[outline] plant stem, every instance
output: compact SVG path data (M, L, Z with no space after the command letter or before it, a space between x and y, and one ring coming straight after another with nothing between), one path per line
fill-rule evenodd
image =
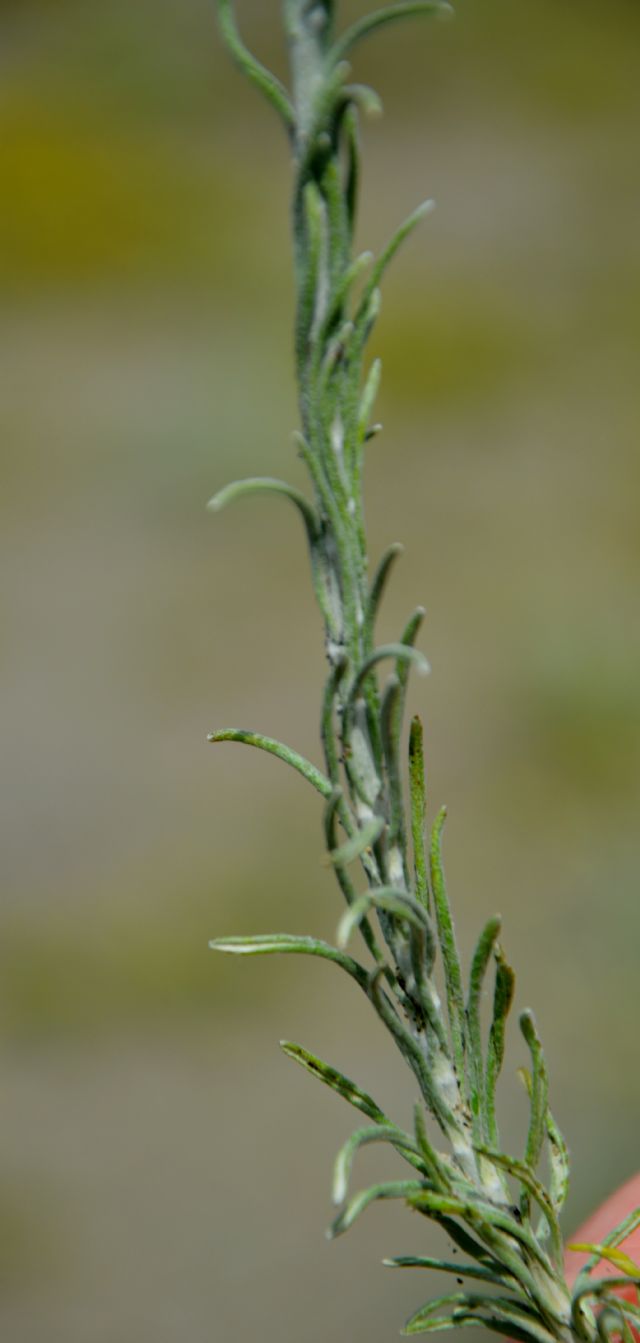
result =
M258 491L283 495L296 505L304 521L329 668L320 715L325 773L294 750L260 733L228 728L211 734L210 741L240 741L270 752L294 767L325 799L324 831L333 871L349 908L340 926L337 949L315 939L282 934L220 939L212 946L236 954L300 953L334 961L362 989L408 1065L420 1095L413 1138L399 1130L363 1090L299 1046L287 1044L286 1052L376 1122L372 1130L358 1130L339 1159L336 1187L342 1200L354 1155L365 1142L388 1140L412 1167L412 1180L374 1186L349 1201L332 1226L337 1235L373 1200L403 1197L412 1208L438 1222L466 1253L470 1278L498 1283L507 1295L460 1292L426 1305L407 1325L408 1332L479 1322L527 1343L565 1343L571 1336L592 1343L605 1327L588 1308L573 1309L562 1271L559 1215L569 1183L567 1149L549 1109L546 1065L533 1016L523 1012L519 1023L532 1060L532 1075L523 1074L532 1108L523 1161L500 1151L494 1094L504 1055L505 1022L513 999L513 975L499 942L500 920L491 918L480 933L466 994L442 860L443 808L437 816L428 845L425 841L425 775L421 725L414 718L409 737L409 807L404 788L404 711L409 668L429 669L414 644L424 612L418 607L396 644L375 645L375 617L397 546L389 548L370 582L362 489L363 468L380 374L379 360L365 370L366 346L379 310L379 285L387 265L431 204L422 205L399 229L376 263L370 255L352 256L359 181L358 110L375 102L373 91L351 83L344 57L369 33L409 14L432 15L448 8L436 0L387 6L336 37L334 0L282 0L291 72L292 95L248 53L238 33L231 0L219 0L222 30L233 57L281 115L292 146L294 173L292 219L296 289L295 358L301 425L296 442L311 479L312 502L282 481L258 477L225 488L211 502L215 509L239 494ZM482 994L492 964L494 972L493 1017L485 1044L481 1019ZM344 953L344 943L357 927L374 962L369 968ZM535 1174L546 1143L552 1172L548 1192ZM427 1130L427 1116L446 1140L447 1152L438 1153ZM616 1305L611 1334L627 1327L625 1307ZM447 1262L403 1258L400 1262L451 1268ZM392 664L383 688L376 679L383 664Z

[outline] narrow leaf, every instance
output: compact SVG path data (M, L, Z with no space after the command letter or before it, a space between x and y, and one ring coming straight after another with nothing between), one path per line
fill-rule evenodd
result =
M380 96L375 89L367 85L359 84L349 84L344 86L343 93L349 104L354 105L364 114L371 117L381 115L383 111L383 105Z
M394 674L388 678L383 697L380 718L382 743L387 775L390 810L389 844L390 860L395 849L398 863L402 865L405 884L410 884L406 864L406 843L404 831L404 813L402 779L399 756L399 744L401 721L402 688L398 676Z
M480 1266L451 1261L446 1261L435 1258L414 1256L397 1256L392 1258L387 1258L382 1261L384 1266L399 1268L412 1268L427 1269L451 1274L460 1277L471 1278L497 1285L504 1285L504 1279L499 1276Z
M299 261L300 282L296 318L296 352L299 363L304 364L309 354L312 336L326 317L329 298L329 278L328 273L326 208L316 184L310 180L304 188L301 200L301 230L304 240Z
M320 528L319 520L314 508L300 491L279 479L267 477L251 477L231 483L218 492L208 501L207 508L211 511L216 512L221 510L230 502L243 495L255 493L274 493L282 495L295 504L302 516L310 542L316 541Z
M430 670L429 663L422 653L412 647L399 643L391 643L377 648L367 657L358 669L354 683L350 693L351 703L355 700L364 680L379 662L392 658L399 662L413 662L421 674L428 674Z
M346 102L344 108L343 116L344 136L346 148L347 168L345 187L345 197L352 235L354 231L356 219L360 174L360 150L358 128L358 111L352 102Z
M207 740L211 743L218 743L226 741L232 741L252 746L274 755L303 775L323 797L329 798L333 791L331 781L307 759L277 740L245 729L229 728L219 730L209 734Z
M338 816L349 834L352 830L351 817L348 811L341 788L337 786L326 804L324 820L325 837L328 850L335 853L339 847L337 843L337 822ZM358 897L357 892L345 867L334 861L334 868L337 880L348 906L354 905ZM381 962L382 954L377 944L375 935L368 921L364 918L359 921L360 931L369 950L376 961Z
M485 977L490 958L501 928L500 916L496 916L488 921L480 935L474 954L471 967L467 1009L469 1069L471 1082L471 1104L474 1137L480 1142L486 1135L486 1117L484 1111L484 1066L481 1027L481 1000Z
M549 1109L547 1107L546 1122L550 1172L550 1185L549 1192L552 1203L557 1213L561 1210L565 1203L569 1188L570 1168L570 1159L567 1144Z
M375 621L386 586L391 569L395 561L403 552L404 548L401 543L395 542L384 553L375 572L371 586L368 601L365 621L365 625L369 638L372 639Z
M328 859L334 866L345 866L359 858L377 842L385 828L385 820L379 816L375 816L368 821L340 846L328 854Z
M602 1244L584 1243L573 1243L566 1246L569 1251L587 1252L611 1263L622 1272L635 1279L640 1280L640 1267L630 1256L620 1249L612 1248Z
M428 1135L421 1103L416 1103L414 1107L414 1124L417 1146L422 1157L428 1178L432 1181L435 1188L441 1192L449 1192L451 1185L450 1176L442 1159L430 1141Z
M374 265L364 290L355 320L357 328L364 319L368 304L379 285L386 270L403 243L423 219L434 210L435 204L434 200L429 199L422 202L407 218L398 228Z
M372 1203L379 1200L392 1199L404 1199L421 1190L422 1186L420 1182L414 1180L382 1183L370 1187L356 1195L332 1224L327 1233L328 1239L333 1239L350 1228L359 1215Z
M269 934L250 937L241 937L237 936L214 939L209 942L210 949L238 955L302 954L317 956L334 962L347 972L366 992L369 988L369 976L364 968L343 952L322 941L311 937L286 934Z
M520 1016L520 1028L530 1050L532 1062L531 1114L527 1139L525 1161L534 1171L540 1158L546 1127L546 1119L548 1104L548 1081L545 1061L540 1040L532 1013L527 1011Z
M447 894L442 861L442 832L446 816L446 808L441 808L432 830L430 854L431 882L438 932L444 967L448 1013L452 1040L453 1054L459 1081L464 1078L465 1043L464 1026L464 1004L460 963L451 912Z
M363 391L360 403L357 428L358 440L363 441L366 436L379 388L382 368L381 360L377 358L372 363Z
M218 0L218 16L220 28L228 49L243 72L266 97L281 117L289 134L293 131L295 120L294 112L287 91L280 81L263 65L257 60L245 45L241 38L236 24L232 0Z
M372 889L360 895L343 916L340 922L336 940L341 948L347 944L352 931L371 910L381 910L422 930L426 927L424 911L412 897L404 891L389 886Z
M422 1165L419 1154L410 1136L394 1125L382 1124L359 1129L354 1132L340 1150L335 1161L332 1188L332 1199L335 1205L341 1204L346 1196L354 1158L362 1146L375 1142L383 1142L391 1144L403 1155L411 1159L411 1164L416 1165L421 1171Z
M347 300L352 289L364 273L371 265L374 259L372 252L366 251L357 256L345 269L341 278L336 286L318 344L320 352L324 348L330 332L336 323L340 321ZM353 329L351 323L349 329Z
M490 1030L487 1054L485 1092L485 1109L488 1140L496 1150L500 1144L496 1115L496 1087L504 1057L506 1019L512 1004L515 988L515 974L505 959L502 950L499 946L495 949L496 969L492 1024Z
M355 22L334 45L331 55L333 61L341 60L362 40L380 28L394 21L409 17L451 14L451 6L441 0L404 0L404 2L383 8Z
M417 900L429 910L429 897L425 841L426 798L422 723L419 717L415 716L411 723L409 745L409 766L412 840Z
M403 864L405 881L409 885L409 876L406 859L406 843L400 747L409 670L409 662L404 658L396 661L395 675L389 678L382 705L381 720L382 740L387 771L390 806L390 825L389 848L397 847ZM424 608L419 607L413 614L404 631L400 643L404 649L413 646L425 614Z
M338 1070L324 1062L296 1043L282 1041L281 1047L286 1055L298 1063L313 1076L317 1078L356 1108L378 1124L392 1125L390 1121L372 1097L365 1092Z
M336 662L332 668L325 685L321 717L321 735L328 775L334 786L334 794L337 801L343 796L339 787L339 777L340 771L335 718L336 702L338 690L347 668L347 659L343 654Z

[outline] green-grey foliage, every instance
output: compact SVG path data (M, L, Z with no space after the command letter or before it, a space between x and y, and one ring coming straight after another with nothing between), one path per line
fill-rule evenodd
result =
M339 927L336 947L309 937L279 934L215 940L212 948L238 954L297 953L333 960L362 988L408 1065L418 1094L413 1134L402 1131L360 1087L298 1045L283 1044L284 1051L365 1115L372 1125L358 1128L337 1156L333 1197L342 1206L329 1232L338 1236L374 1201L395 1198L437 1223L465 1256L460 1263L408 1255L385 1261L396 1267L435 1268L469 1279L469 1287L428 1302L405 1325L408 1335L461 1325L483 1325L526 1343L629 1336L640 1309L612 1295L613 1279L593 1280L585 1269L572 1296L565 1281L559 1215L566 1197L569 1171L566 1146L549 1109L546 1063L533 1016L522 1012L519 1024L530 1055L532 1070L521 1073L530 1099L530 1118L522 1157L502 1152L496 1115L496 1086L504 1057L505 1023L513 1000L514 978L500 943L500 918L491 918L480 933L467 984L457 945L441 855L445 810L440 811L425 842L425 777L421 724L415 717L409 728L409 806L405 801L403 717L410 666L429 670L414 644L424 612L414 613L397 643L376 645L376 614L399 546L391 546L370 578L363 508L362 480L367 443L379 427L372 421L381 363L366 365L367 347L380 307L379 283L395 252L432 206L426 201L402 224L379 258L352 255L359 179L358 114L378 103L374 91L353 83L346 59L372 32L406 16L438 17L450 8L438 0L388 5L338 34L334 0L282 0L291 74L291 92L251 54L240 36L232 0L217 0L222 33L236 62L278 112L291 145L295 173L292 213L296 285L295 356L301 425L296 444L310 476L310 499L280 480L256 477L225 487L210 503L215 510L245 492L281 493L297 506L305 526L313 583L324 626L328 674L322 707L323 772L294 750L257 732L231 728L211 733L211 742L239 741L273 753L301 773L325 799L324 829L330 862L348 907ZM349 1196L348 1185L361 1145L386 1141L411 1168L411 1178L378 1184ZM481 1021L481 1000L493 968L493 1014L486 1035ZM363 959L354 959L344 948L356 931L363 937ZM546 1153L548 1185L538 1169ZM383 663L391 663L383 685L378 680Z

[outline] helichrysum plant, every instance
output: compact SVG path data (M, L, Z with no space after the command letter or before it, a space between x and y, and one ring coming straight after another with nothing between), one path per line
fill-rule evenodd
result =
M437 1224L462 1255L454 1261L414 1255L386 1261L400 1268L438 1269L466 1283L460 1290L427 1301L404 1327L407 1334L478 1324L527 1343L549 1343L562 1339L630 1341L640 1321L640 1306L615 1294L638 1279L638 1270L617 1247L640 1218L640 1209L597 1248L571 1290L565 1281L559 1216L567 1193L569 1164L566 1146L549 1107L547 1069L533 1014L525 1010L518 1019L531 1064L520 1072L531 1103L528 1130L519 1156L503 1150L496 1111L496 1085L504 1061L505 1027L514 994L514 975L501 947L499 918L490 918L480 934L468 973L461 966L441 858L445 812L440 810L426 838L425 777L421 720L413 717L408 730L408 806L405 802L404 711L409 671L428 669L415 644L424 612L418 608L395 644L376 643L376 616L399 547L392 544L370 576L361 482L368 442L379 429L373 419L381 362L367 363L367 347L380 308L380 281L399 246L431 207L424 202L399 229L380 256L352 255L359 179L358 115L377 105L375 92L352 81L350 60L365 37L406 16L438 17L449 9L441 0L392 4L338 32L335 0L283 0L282 12L291 70L290 91L249 52L238 31L233 0L217 0L221 32L234 59L279 115L290 144L294 168L292 216L296 288L295 359L301 424L295 440L311 481L308 497L279 479L255 477L226 486L210 502L215 511L244 493L280 493L298 509L306 532L313 585L323 622L328 673L321 707L322 769L282 743L255 731L228 728L211 733L211 742L236 741L268 751L292 767L321 795L327 852L346 905L334 945L306 936L283 934L215 940L215 950L245 955L293 953L326 958L357 982L409 1068L416 1097L413 1131L404 1131L363 1088L295 1043L283 1043L285 1053L348 1102L365 1118L337 1156L332 1194L339 1209L330 1234L339 1236L375 1200L398 1199ZM353 1163L361 1146L389 1143L406 1166L405 1177L350 1193ZM481 1027L481 1002L492 979L493 1012L488 1032ZM615 1276L593 1276L603 1257L614 1266ZM346 949L359 936L361 955Z

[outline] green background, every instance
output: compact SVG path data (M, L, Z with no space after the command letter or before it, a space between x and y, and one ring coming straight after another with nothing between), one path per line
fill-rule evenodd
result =
M277 762L231 746L207 747L206 731L230 723L260 728L318 759L316 723L324 660L298 519L278 501L248 500L216 519L203 511L208 496L237 474L302 475L289 436L297 421L290 369L291 284L287 232L288 152L277 123L221 51L209 0L5 0L0 3L2 490L3 755L0 1051L4 1082L0 1166L0 1330L11 1343L197 1343L208 1339L383 1343L428 1294L432 1283L379 1268L382 1255L436 1250L438 1237L400 1208L374 1209L342 1243L324 1242L333 1151L353 1126L351 1113L278 1054L279 1037L298 1039L357 1079L407 1122L413 1088L366 1006L329 966L285 961L228 964L206 951L210 935L283 929L333 937L341 906L322 859L319 801ZM425 721L432 806L449 803L445 857L464 953L488 914L505 915L505 947L519 974L519 1005L533 1004L547 1045L556 1113L575 1154L567 1229L637 1166L640 702L639 212L640 10L634 0L461 0L455 25L403 25L363 47L356 73L383 93L386 120L367 123L361 245L378 247L421 197L435 195L439 208L393 266L373 347L386 365L379 410L387 432L371 445L366 498L373 558L398 537L406 543L380 629L393 638L417 601L428 607L424 644L434 672L412 692ZM245 0L243 28L260 54L282 70L277 0ZM513 1027L503 1092L506 1141L521 1142L526 1107L512 1076L525 1055ZM397 1168L384 1157L364 1154L356 1179ZM344 0L345 20L367 8Z

